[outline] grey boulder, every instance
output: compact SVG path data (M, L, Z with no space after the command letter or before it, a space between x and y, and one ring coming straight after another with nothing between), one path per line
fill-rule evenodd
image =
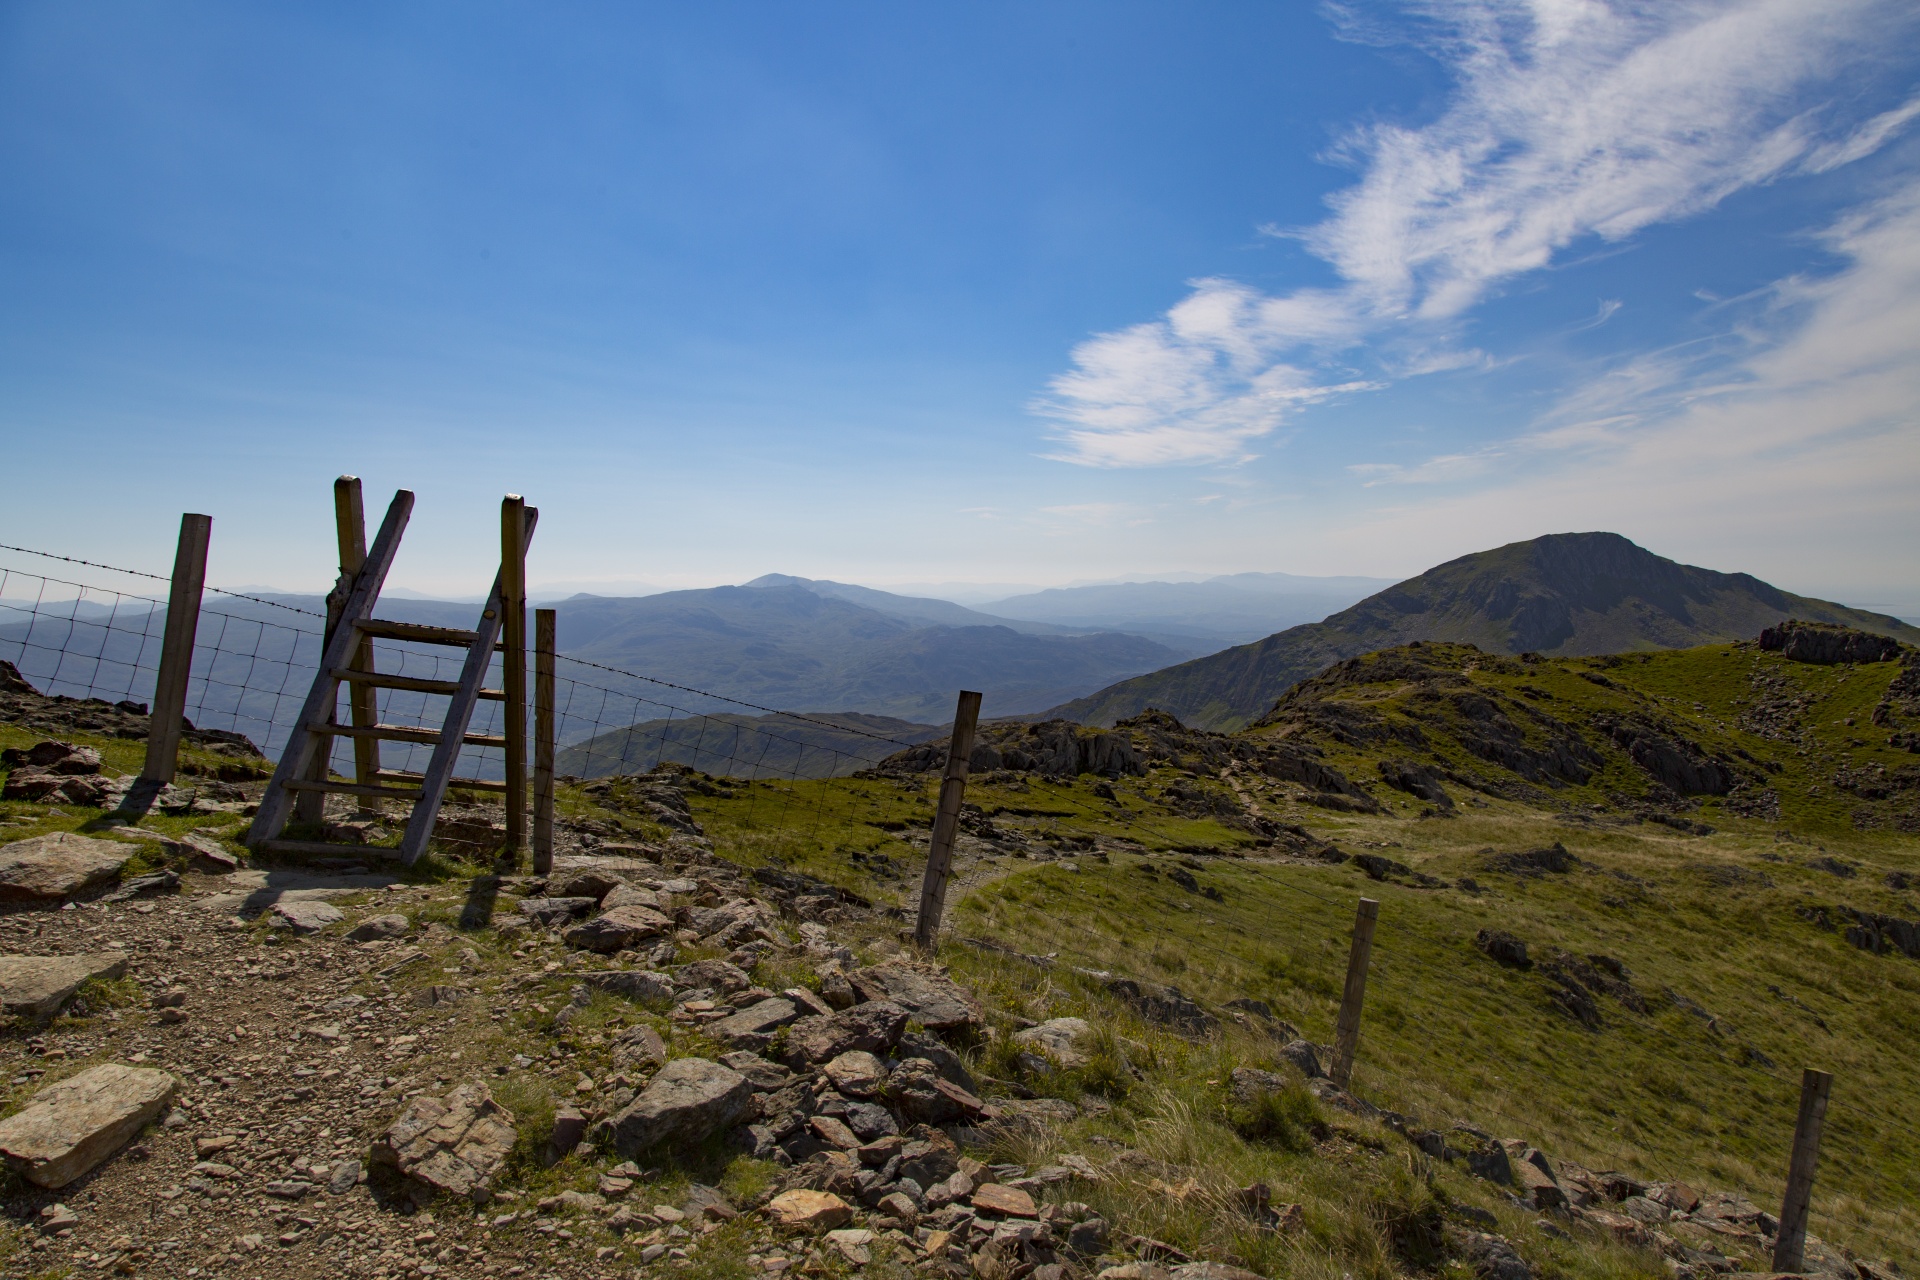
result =
M347 940L357 942L397 939L406 935L410 927L409 920L404 914L392 913L372 917L361 922L345 935Z
M1084 1066L1089 1059L1084 1047L1091 1038L1092 1028L1085 1020L1075 1017L1059 1017L1016 1033L1012 1040L1028 1049L1042 1053L1060 1067L1070 1069Z
M912 1017L930 1030L943 1031L983 1025L984 1012L971 995L949 978L899 962L891 962L863 970L852 976L852 983L868 1001L888 1001L905 1009Z
M742 1119L753 1104L753 1086L744 1076L716 1062L698 1058L682 1058L667 1063L634 1101L608 1123L612 1144L622 1156L632 1158L670 1141L683 1144L696 1143Z
M657 910L637 905L614 908L593 919L571 926L561 936L569 946L601 953L611 953L631 948L641 941L672 931L672 921Z

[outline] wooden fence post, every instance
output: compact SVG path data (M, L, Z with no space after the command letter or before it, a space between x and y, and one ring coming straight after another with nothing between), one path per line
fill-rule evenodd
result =
M538 875L549 875L552 868L554 827L555 708L556 610L539 608L535 613L535 647L533 816L533 872Z
M1772 1270L1777 1273L1798 1273L1803 1270L1806 1231L1822 1127L1829 1100L1832 1078L1829 1073L1805 1068L1789 1169L1772 1260Z
M144 790L155 793L174 778L204 583L212 517L190 513L182 515L168 602L160 662L151 709L145 760L140 781L150 784Z
M1346 1089L1349 1084L1360 1031L1364 995L1379 905L1376 900L1361 898L1357 908L1345 985L1336 1025L1334 1058L1329 1077L1338 1088Z
M958 697L945 774L942 782L921 894L915 941L922 949L931 949L938 936L960 809L962 805L982 694L963 690Z
M527 717L525 559L527 509L522 496L510 494L503 499L501 511L501 586L504 612L502 634L502 686L505 697L505 794L506 856L516 861L527 844L526 820L527 798Z

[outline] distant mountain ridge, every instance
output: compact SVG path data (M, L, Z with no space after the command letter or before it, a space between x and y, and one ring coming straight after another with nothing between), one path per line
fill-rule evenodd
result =
M662 762L681 764L706 772L753 778L819 778L841 776L872 766L902 745L924 742L948 732L945 727L858 713L816 713L812 715L747 715L723 712L699 717L645 721L576 741L559 752L555 764L560 773L586 778L645 772Z
M775 577L751 584L625 598L582 595L557 603L559 653L616 670L588 672L562 664L562 675L584 685L560 712L560 745L658 718L748 711L738 704L810 713L862 713L925 725L950 721L958 689L980 690L988 716L1022 716L1204 651L1199 646L1171 647L1134 635L1001 620L951 604L849 586ZM198 725L240 731L272 751L282 742L319 658L321 597L284 595L209 600L199 633L203 655L189 710ZM144 700L152 696L151 657L141 658L160 625L151 617L75 601L27 610L0 611L0 653L45 693ZM478 604L397 597L382 599L376 615L393 620L468 629L478 619ZM458 666L450 652L391 640L381 644L384 670L446 678ZM382 705L412 714L423 695L390 690ZM822 740L792 767L809 770L839 747ZM56 623L63 609L91 625ZM676 730L667 759L679 759ZM289 614L276 603L314 616Z
M1395 579L1355 577L1310 577L1279 573L1239 573L1186 581L1152 580L1053 588L985 603L982 607L1012 618L1084 628L1100 628L1221 645L1248 642L1286 627L1323 618L1395 583Z
M1004 624L954 626L903 618L795 583L671 592L631 599L585 598L558 605L559 649L569 656L654 676L757 704L801 711L857 711L926 723L950 719L956 690L980 689L989 715L1029 714L1127 675L1153 670L1186 655L1138 636L1113 633L1035 635Z
M767 574L743 584L744 588L798 587L824 597L842 600L907 621L930 625L965 626L1005 626L1022 633L1044 635L1075 634L1111 628L1062 626L1043 621L1031 621L989 614L939 598L907 596L858 585L779 574Z
M1502 655L1526 652L1568 656L1696 646L1752 637L1789 616L1848 625L1920 644L1920 630L1892 617L1785 592L1748 574L1716 572L1662 558L1611 532L1554 534L1458 558L1369 597L1323 620L1125 681L1053 708L1045 714L1105 726L1155 706L1201 728L1237 729L1267 711L1288 688L1341 660L1415 640L1466 642Z

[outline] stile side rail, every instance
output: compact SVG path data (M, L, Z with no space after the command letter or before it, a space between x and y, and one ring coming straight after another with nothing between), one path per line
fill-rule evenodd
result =
M395 494L374 543L342 608L338 626L327 640L319 668L320 673L302 707L295 730L267 788L246 839L255 849L280 836L287 822L295 792L289 784L304 779L322 742L330 744L332 739L305 730L307 726L329 719L337 707L338 679L334 672L347 666L361 640L354 624L369 614L395 558L415 501L413 492L402 489Z

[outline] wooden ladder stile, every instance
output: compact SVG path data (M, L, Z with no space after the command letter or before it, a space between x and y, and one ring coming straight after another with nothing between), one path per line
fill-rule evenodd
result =
M447 787L454 781L452 773L498 639L506 623L510 599L506 589L509 581L508 566L503 566L489 594L455 692L450 699L442 732L421 782L421 791L400 846L402 863L411 867L426 850ZM537 509L525 506L520 555L530 545L538 515ZM509 713L506 741L509 768L516 757L511 742L516 719ZM509 799L508 831L514 831L516 824L511 812L514 789L510 780L500 786ZM509 497L509 505L520 500Z
M390 621L371 616L412 510L413 494L397 493L371 549L365 550L358 478L342 476L335 489L341 519L344 598L338 596L316 679L257 813L247 841L254 849L269 852L397 858L411 866L425 851L448 789L515 794L510 782L453 777L462 745L505 749L511 761L514 718L509 717L505 735L469 732L473 709L478 700L506 700L506 690L482 687L493 655L500 650L507 596L519 565L504 566L473 630ZM315 822L327 793L411 801L412 813L399 848L280 838L291 815ZM372 639L452 646L467 651L459 681L432 680L383 674L374 669ZM448 697L440 729L381 723L374 694L381 688ZM424 774L381 767L377 750L379 741L431 744L435 750ZM336 737L354 742L356 767L353 781L333 780L327 769ZM530 542L538 512L510 494L506 505L525 511L521 558ZM352 724L337 723L340 685L348 685ZM348 515L362 532L351 538Z

